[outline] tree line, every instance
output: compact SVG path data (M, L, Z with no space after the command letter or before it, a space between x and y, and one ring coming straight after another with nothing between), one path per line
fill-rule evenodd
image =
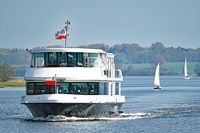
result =
M153 43L150 47L141 47L140 45L136 43L128 44L129 43L118 44L111 46L103 44L93 44L85 46L79 46L86 48L86 47L91 48L100 48L108 52L115 54L115 61L117 65L121 67L123 71L122 71L124 75L152 75L154 72L154 68L159 62L161 65L166 63L167 62L175 62L173 63L180 62L184 62L184 61L186 57L189 62L200 62L200 48L192 49L193 48L188 48L176 47L178 48L170 47L166 47L160 42L155 42L157 43ZM146 68L137 69L133 68L131 64L150 64L150 66ZM162 71L164 75L175 75L179 74L177 73L166 69ZM195 73L200 76L200 64L195 65ZM128 67L123 67L126 66Z
M193 48L171 47L166 47L160 42L155 42L157 43L153 43L150 47L143 47L136 43L129 43L117 44L112 46L105 44L101 43L97 44L83 45L77 47L86 48L99 48L112 53L115 55L115 61L117 65L117 66L122 67L123 73L126 75L150 75L154 72L153 67L154 66L159 62L160 64L164 64L167 62L184 62L185 56L189 62L200 62L200 48L192 49ZM14 68L17 76L23 76L25 72L26 67L29 66L30 61L31 59L31 55L24 49L20 49L14 48L10 49L0 48L0 62L6 62ZM137 70L130 65L133 64L150 64L151 67L146 68L138 70ZM200 75L200 64L195 66L195 73ZM171 75L175 75L175 73L171 72L166 72L166 74ZM48 46L51 47L62 47L60 46Z
M200 48L194 49L190 48L186 48L178 47L177 48L171 47L165 47L162 43L158 42L155 43L154 43L149 47L141 47L139 44L135 43L130 44L126 43L113 45L111 48L109 45L101 44L93 44L86 46L78 46L80 47L99 48L103 49L108 52L114 53L115 55L117 64L139 64L146 63L153 64L157 64L158 62L162 64L166 62L183 62L185 58L186 57L189 61L194 62L199 62L200 60Z

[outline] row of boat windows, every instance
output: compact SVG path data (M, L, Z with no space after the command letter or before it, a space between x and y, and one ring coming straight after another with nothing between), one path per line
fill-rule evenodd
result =
M58 89L58 93L61 94L72 94L89 95L98 95L99 92L98 91L99 86L98 83L93 82L83 83L65 83L67 82L61 83L57 82L57 88L54 87L56 86L46 86L44 82L27 82L27 95L31 95L44 94L54 94L56 93L56 89Z
M74 66L87 67L92 66L94 65L94 61L97 59L98 55L98 53L83 53L67 52L47 52L43 53L34 53L32 54L31 67L65 67L63 66L70 67L76 67Z

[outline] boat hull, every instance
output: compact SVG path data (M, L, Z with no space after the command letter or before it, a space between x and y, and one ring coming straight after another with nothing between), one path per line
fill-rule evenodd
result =
M155 86L154 89L157 90L161 89L161 87L159 86Z
M103 116L107 117L119 115L119 114L123 112L121 111L122 103L22 103L25 104L27 107L31 112L34 118L35 117L46 117L49 115L63 115L69 117L73 116L78 117L103 117Z

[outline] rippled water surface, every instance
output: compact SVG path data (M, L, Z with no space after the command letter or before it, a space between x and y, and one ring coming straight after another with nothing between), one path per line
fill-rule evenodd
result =
M92 132L100 132L104 133L111 132L115 133L118 132L133 132L137 133L141 132L150 133L200 133L200 77L194 77L189 80L185 80L181 77L161 77L161 82L162 90L153 90L153 77L142 77L138 76L136 77L124 77L124 81L122 85L123 93L126 97L126 102L123 106L124 113L117 117L111 118L79 118L73 117L69 118L61 116L50 116L47 118L33 118L28 110L25 106L20 104L21 95L24 95L24 88L12 88L0 89L0 132L9 133L7 132L27 133L25 132L34 133L44 132L56 133L71 132L77 133L81 132L85 133Z

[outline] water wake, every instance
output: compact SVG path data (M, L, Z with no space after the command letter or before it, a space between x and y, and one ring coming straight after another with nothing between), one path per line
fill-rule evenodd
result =
M123 113L118 116L112 117L77 117L71 116L73 117L68 117L61 115L50 115L46 117L36 117L28 119L26 120L31 121L35 121L52 122L59 122L76 121L105 121L122 120L131 120L145 118L149 117L151 115L148 113L139 112L135 113Z
M30 121L34 121L53 122L58 122L77 121L105 121L124 120L132 120L139 119L152 118L171 117L185 117L196 114L199 114L200 110L200 106L186 106L180 107L176 106L178 107L165 108L161 108L155 109L149 111L143 112L124 113L121 113L120 115L112 117L77 117L71 116L73 117L68 117L61 115L50 115L46 117L41 117L27 118L26 120Z

